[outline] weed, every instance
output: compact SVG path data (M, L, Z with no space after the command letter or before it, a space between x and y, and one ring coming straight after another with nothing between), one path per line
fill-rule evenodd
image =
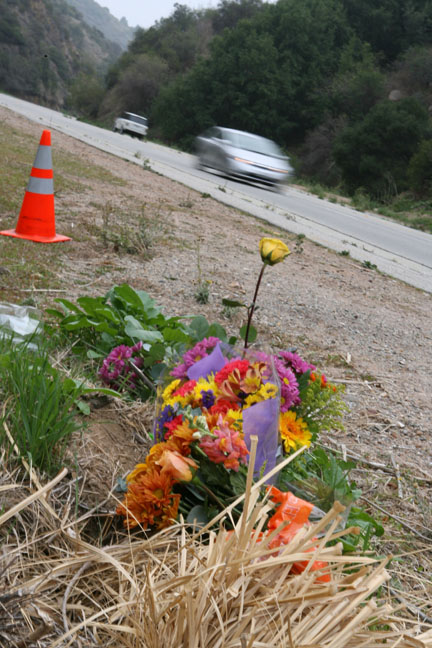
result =
M142 206L141 212L138 216L133 214L128 215L128 223L124 224L124 219L120 217L111 203L106 203L102 209L102 217L103 225L101 236L104 245L111 245L116 252L134 255L139 255L146 260L150 259L152 255L152 248L157 237L159 235L156 226L145 215L145 205Z
M197 289L194 295L196 301L200 304L207 304L209 300L209 289L208 282L203 281L199 284Z
M234 318L239 309L238 307L234 307L225 305L223 309L221 314L223 318L230 320Z
M347 250L342 250L339 254L342 256L346 256L346 257L350 256L350 252Z
M368 260L366 260L362 262L362 266L368 269L377 269L377 265L375 264L374 264Z
M21 458L27 459L41 471L52 474L59 468L65 447L72 433L80 427L75 417L77 411L75 406L80 394L80 390L63 379L59 371L50 364L47 350L42 349L39 353L33 353L25 343L11 348L6 339L1 343L0 364L1 390L9 406L4 417L8 423L8 428ZM3 445L10 445L10 441L3 431L1 440Z
M204 281L202 278L201 264L200 247L200 240L198 237L197 242L197 271L198 287L194 295L197 302L201 304L207 304L209 300L209 281Z
M305 238L305 234L301 233L297 235L295 242L295 247L294 251L299 254L303 252L304 250L303 245Z
M188 194L188 198L185 200L180 202L179 205L179 206L183 208L190 209L193 207L193 203Z
M201 197L206 199L207 198L211 198L211 195L208 193L205 192L201 194Z

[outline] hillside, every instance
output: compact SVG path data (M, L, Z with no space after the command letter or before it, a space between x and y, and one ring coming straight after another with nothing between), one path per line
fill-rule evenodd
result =
M84 22L80 13L63 0L18 0L14 2L0 0L0 87L3 91L36 103L40 103L55 108L63 108L70 82L81 73L103 74L121 53L120 46L107 40L100 31Z
M80 12L88 25L97 29L110 41L120 46L122 50L125 50L132 39L134 35L135 29L129 26L125 18L119 20L112 15L106 7L103 7L94 0L66 0L69 4Z

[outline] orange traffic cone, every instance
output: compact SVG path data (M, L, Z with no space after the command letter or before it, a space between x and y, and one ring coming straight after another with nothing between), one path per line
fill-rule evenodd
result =
M32 170L15 230L0 231L0 234L45 243L68 241L69 237L56 234L55 227L54 196L51 145L51 134L49 130L44 130L41 137L40 143Z

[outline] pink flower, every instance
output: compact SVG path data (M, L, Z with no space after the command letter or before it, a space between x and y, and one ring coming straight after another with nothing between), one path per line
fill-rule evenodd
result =
M187 371L190 367L209 353L221 341L216 337L209 337L203 339L183 355L183 363L174 368L169 374L176 378L187 378Z
M203 437L200 442L200 448L203 450L210 460L217 464L222 463L226 469L231 469L238 472L240 463L246 464L248 452L245 442L241 437L239 431L231 429L223 420L220 416L217 424L212 430L213 437L208 435Z

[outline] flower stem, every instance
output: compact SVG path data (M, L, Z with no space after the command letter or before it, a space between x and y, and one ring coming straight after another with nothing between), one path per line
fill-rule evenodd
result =
M257 296L262 278L266 265L267 264L263 263L257 282L253 299L252 303L248 310L248 318L245 336L244 350L248 348L248 340L250 329L251 322L254 310L255 310Z
M200 480L197 478L193 478L192 482L196 487L202 490L211 498L217 503L219 507L220 507L223 511L226 506L211 490Z

